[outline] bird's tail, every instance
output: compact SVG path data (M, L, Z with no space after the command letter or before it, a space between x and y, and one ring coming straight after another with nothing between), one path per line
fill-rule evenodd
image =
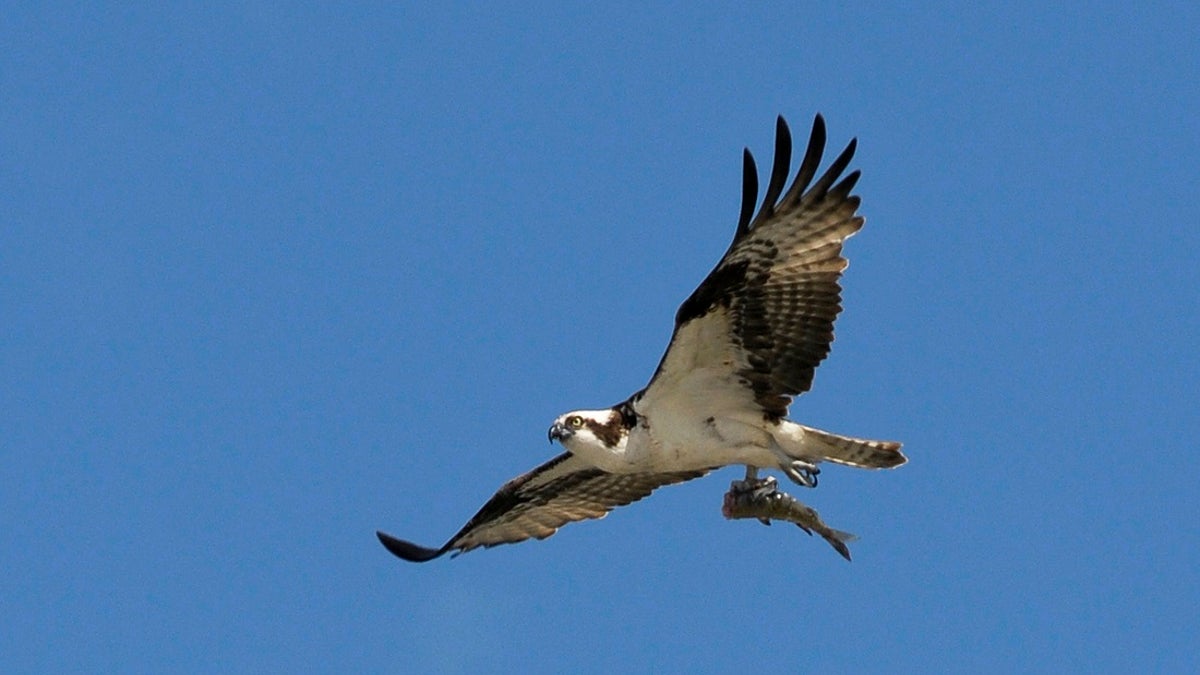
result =
M901 451L901 442L863 439L839 435L784 420L777 438L780 443L790 454L794 453L799 457L832 462L862 468L892 468L903 464L908 460Z

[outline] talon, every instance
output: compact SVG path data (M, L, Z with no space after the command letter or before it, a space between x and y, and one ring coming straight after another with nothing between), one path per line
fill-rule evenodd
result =
M743 480L736 480L731 482L730 489L724 496L722 507L722 514L727 518L732 518L735 510L751 503L760 503L768 500L772 497L781 494L777 487L777 480L771 476L760 478L748 472L747 478ZM755 518L766 527L772 524L770 518L762 515Z
M769 476L756 482L758 483L751 490L752 495L755 500L760 500L773 494L778 492L777 481L774 477Z
M811 488L815 488L818 483L818 476L820 469L813 463L802 460L795 460L788 464L780 467L788 477L799 485Z
M735 496L750 495L753 499L757 499L769 494L777 491L777 480L772 476L768 476L763 478L756 478L732 481L730 487L730 496Z

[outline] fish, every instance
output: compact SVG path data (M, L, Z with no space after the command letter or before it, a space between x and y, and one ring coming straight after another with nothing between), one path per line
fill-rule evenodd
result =
M770 477L763 479L750 479L743 481L733 481L723 500L722 513L726 519L754 518L769 526L772 519L794 523L811 536L814 532L822 537L847 561L852 561L847 543L858 538L853 534L832 528L826 525L815 510L778 488L775 479Z

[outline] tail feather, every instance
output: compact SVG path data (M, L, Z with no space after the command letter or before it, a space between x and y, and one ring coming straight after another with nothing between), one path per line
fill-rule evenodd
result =
M791 422L802 432L794 435L799 437L800 453L807 457L862 468L892 468L903 464L908 460L901 451L901 443L897 442L863 439L839 435Z

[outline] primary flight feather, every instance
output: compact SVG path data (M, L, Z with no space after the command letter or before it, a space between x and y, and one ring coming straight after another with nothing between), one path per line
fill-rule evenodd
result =
M778 469L798 484L814 488L821 461L863 468L891 468L906 462L898 442L860 439L822 431L785 419L792 399L810 388L816 366L829 354L835 317L841 311L839 277L848 264L841 254L843 242L863 226L858 197L851 194L860 172L843 175L856 149L853 140L817 179L826 139L824 120L817 116L796 178L784 193L790 169L792 144L787 122L778 117L772 173L760 208L754 211L758 189L757 167L748 149L744 151L743 197L739 221L730 248L696 290L679 307L670 344L646 387L609 409L572 411L555 419L547 434L567 451L504 485L457 534L439 548L428 548L378 532L382 545L402 559L421 563L449 553L549 536L567 522L603 517L609 510L641 499L659 487L689 480L726 465L745 465L748 477L731 488L745 505L774 492L774 480L756 478L759 468Z

